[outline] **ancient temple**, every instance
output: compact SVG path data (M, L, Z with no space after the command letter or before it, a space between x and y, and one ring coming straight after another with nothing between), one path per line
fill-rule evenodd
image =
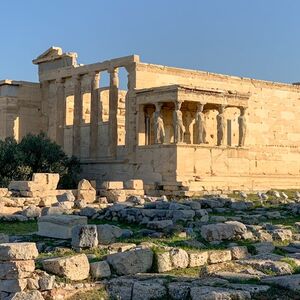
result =
M6 80L0 81L0 137L13 136L18 140L27 133L46 132L48 136L62 146L67 153L79 157L83 168L83 177L97 180L98 185L107 180L143 179L147 191L185 195L189 195L203 191L244 189L253 190L268 188L297 188L300 184L300 87L296 84L278 83L143 63L137 55L123 57L86 65L77 64L77 53L63 53L62 48L52 47L32 61L38 66L39 83Z

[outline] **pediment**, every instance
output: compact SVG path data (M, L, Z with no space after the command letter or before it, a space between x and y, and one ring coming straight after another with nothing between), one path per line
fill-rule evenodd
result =
M53 60L56 59L62 56L63 53L62 48L58 47L52 46L40 55L32 62L37 63Z
M63 52L62 53L62 48L58 47L56 47L52 46L39 56L36 58L39 59L46 58L56 56L61 56Z

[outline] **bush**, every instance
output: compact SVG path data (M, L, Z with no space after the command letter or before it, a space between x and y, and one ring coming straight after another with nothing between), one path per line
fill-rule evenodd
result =
M38 135L27 134L18 144L13 138L6 138L5 141L0 141L0 186L7 187L11 180L30 180L33 173L60 173L60 178L59 187L64 188L75 188L78 181L80 170L79 160L75 156L69 157L64 153L61 147L41 133Z

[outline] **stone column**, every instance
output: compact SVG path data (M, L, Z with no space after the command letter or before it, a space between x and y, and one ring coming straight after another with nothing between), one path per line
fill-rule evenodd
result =
M56 141L63 149L64 145L64 128L65 124L66 106L65 94L64 79L61 78L56 80Z
M81 136L81 130L82 110L82 103L81 82L81 75L77 75L73 77L74 83L74 100L73 121L73 155L79 157L80 157Z
M218 109L218 114L216 118L217 120L217 146L221 146L224 145L225 139L226 120L225 119L225 107L224 105L220 105Z
M184 128L183 122L181 108L182 102L178 101L176 101L175 104L175 108L173 112L173 118L174 136L174 143L182 143L184 140L185 126Z
M246 118L245 114L246 112L246 108L244 107L240 107L240 116L238 117L239 131L239 140L238 145L239 147L243 147L245 145L245 141L247 126Z
M18 141L19 141L20 128L19 127L19 112L17 102L17 100L13 100L8 103L7 102L7 107L3 109L3 113L5 122L4 138L9 137L15 138L17 142Z
M201 144L206 143L206 128L205 115L203 112L204 104L202 103L197 103L197 110L195 118L196 139L196 143L194 144Z
M91 94L90 121L90 153L89 157L94 159L97 157L98 151L98 132L99 110L99 99L98 94L99 82L100 76L98 72L94 72L96 73L91 74Z
M154 120L155 144L163 144L165 140L165 134L164 123L161 111L162 103L155 103L156 111L155 109L154 116Z
M115 68L111 70L109 70L110 76L109 100L109 150L110 156L114 157L115 159L117 155L118 135L117 119L118 105L118 87L119 83L118 74L118 70L119 69Z
M138 129L136 126L136 109L137 111L136 102L136 98L134 90L136 87L136 65L137 64L133 63L125 67L128 73L127 78L128 79L127 84L128 91L127 92L125 102L126 100L125 107L126 107L125 112L125 124L126 137L125 147L126 145L127 158L131 161L135 161L136 147L138 143L137 139L138 135Z

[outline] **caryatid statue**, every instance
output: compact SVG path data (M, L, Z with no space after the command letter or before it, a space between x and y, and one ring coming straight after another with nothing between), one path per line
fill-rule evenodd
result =
M155 142L156 144L160 144L164 143L165 136L165 132L163 119L161 113L161 103L157 103L159 104L156 104L156 110L154 113L154 122L155 138Z
M219 110L219 112L216 118L217 120L217 146L220 146L224 144L225 136L225 131L226 127L225 118L224 111L225 113L225 106L220 104L218 112Z
M239 147L243 147L245 145L245 141L247 126L245 112L246 114L246 109L245 107L241 107L240 110L240 116L238 117L239 133L239 140L238 145Z
M181 109L181 104L183 103L178 101L176 102L175 103L175 109L173 113L174 134L174 143L182 143L184 139L185 128L183 124L182 113L180 109Z
M196 132L196 143L199 144L206 143L206 130L205 115L203 112L204 105L201 103L197 103L197 110L195 118Z

